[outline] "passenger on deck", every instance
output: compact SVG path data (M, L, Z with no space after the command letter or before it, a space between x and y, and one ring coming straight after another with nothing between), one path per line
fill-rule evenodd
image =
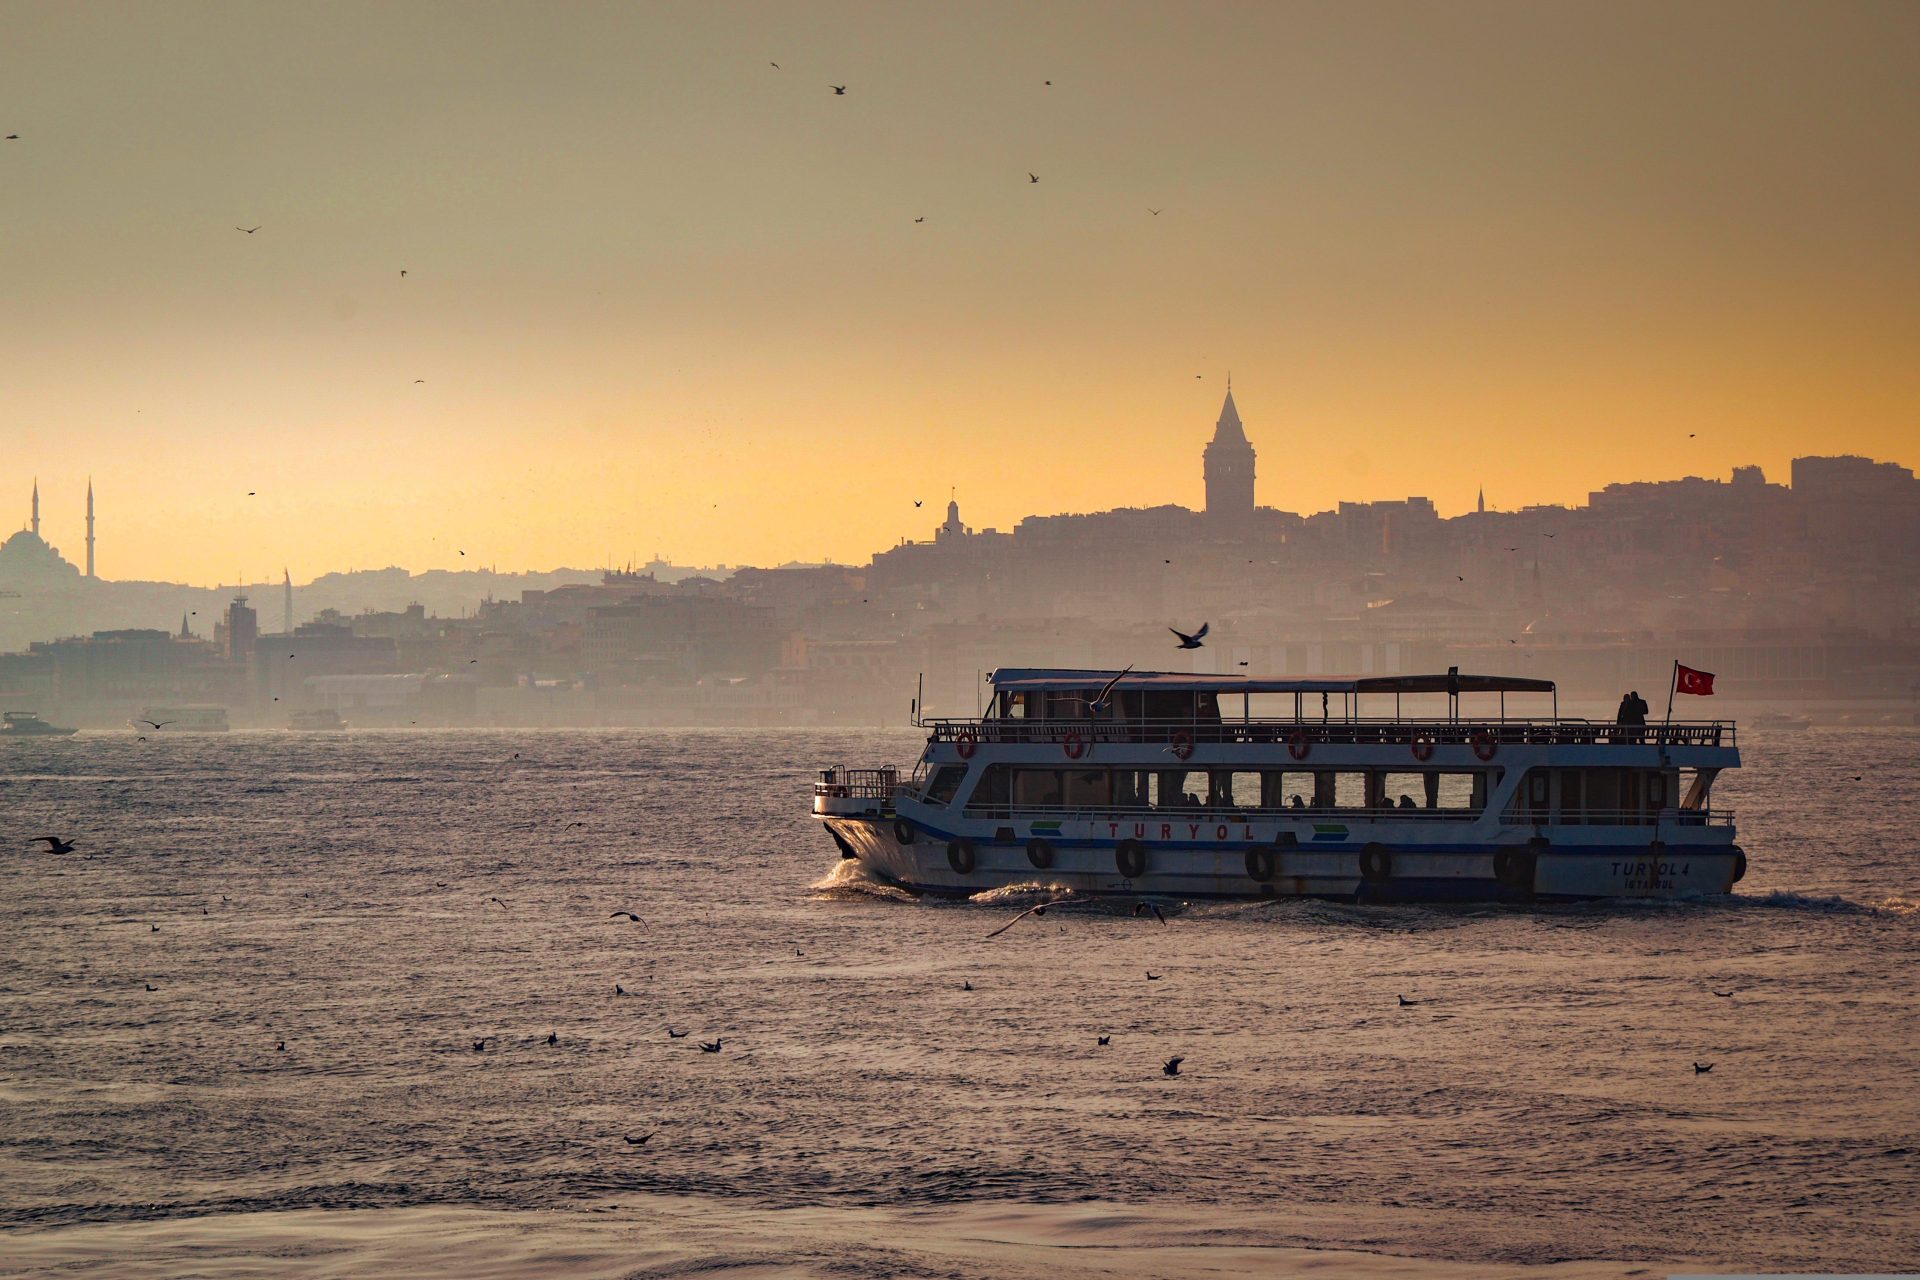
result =
M1398 804L1398 808L1404 810L1417 809L1418 807L1413 798L1409 794L1403 793L1399 796Z
M1295 810L1304 810L1306 806L1303 801L1302 796L1298 793L1294 793L1291 797L1289 803L1289 808Z

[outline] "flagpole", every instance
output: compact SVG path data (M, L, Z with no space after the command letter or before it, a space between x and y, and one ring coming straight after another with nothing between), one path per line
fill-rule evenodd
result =
M1677 684L1677 676L1679 665L1676 658L1673 664L1670 681L1669 696L1667 707L1665 723L1670 727L1673 701Z

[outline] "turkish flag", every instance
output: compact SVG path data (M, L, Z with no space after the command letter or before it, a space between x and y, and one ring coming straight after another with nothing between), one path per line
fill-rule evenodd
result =
M1675 688L1677 693L1707 696L1714 694L1713 682L1715 674L1677 664Z

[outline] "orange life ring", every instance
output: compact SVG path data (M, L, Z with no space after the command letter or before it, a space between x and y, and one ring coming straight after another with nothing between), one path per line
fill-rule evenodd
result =
M1435 738L1431 733L1421 732L1412 739L1411 752L1415 760L1424 762L1432 757L1435 747Z
M1177 730L1172 733L1170 740L1172 753L1177 759L1185 761L1192 755L1194 748L1194 738L1190 732L1183 730Z
M1482 761L1489 761L1496 755L1498 745L1496 737L1489 731L1484 729L1473 734L1470 740L1475 756Z
M1288 750L1291 757L1296 760L1305 759L1309 754L1311 749L1309 739L1303 730L1295 730L1288 739Z
M1062 740L1062 749L1067 758L1076 760L1085 755L1089 745L1077 729L1068 729Z
M955 738L956 752L962 760L970 759L974 754L978 744L977 734L971 729L964 729Z

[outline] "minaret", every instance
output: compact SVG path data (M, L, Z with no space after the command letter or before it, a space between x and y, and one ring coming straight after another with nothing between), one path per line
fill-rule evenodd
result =
M293 614L293 589L290 576L290 571L283 566L284 611L283 616L283 634L292 635L294 629Z
M40 532L39 497L36 477L33 483L31 506L31 520L30 524L31 532L37 537Z
M1243 536L1250 532L1255 506L1255 451L1245 436L1229 384L1214 438L1204 449L1203 460L1207 519L1217 532L1231 536Z
M1477 504L1477 514L1485 515L1486 507L1484 493L1484 487L1479 488Z
M91 580L95 578L95 522L93 487L89 476L87 498L86 577Z

